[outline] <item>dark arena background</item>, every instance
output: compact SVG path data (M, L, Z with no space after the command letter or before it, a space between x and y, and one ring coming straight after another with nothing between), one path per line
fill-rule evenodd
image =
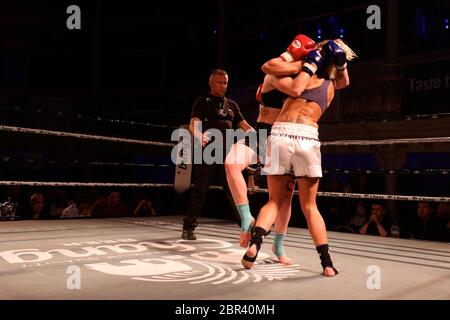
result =
M37 306L55 305L75 306L76 301L104 303L111 308L134 306L160 308L158 319L218 318L229 319L280 319L303 307L333 306L340 312L353 313L355 305L347 303L357 299L364 314L395 301L406 310L417 305L435 309L450 298L450 4L449 0L311 1L277 0L157 1L13 1L0 1L0 298L6 306L28 303ZM260 105L254 96L265 75L260 67L267 61L283 53L297 34L304 34L316 41L341 38L359 57L348 63L350 86L336 91L333 101L319 122L323 173L316 202L326 225L333 262L340 273L335 277L325 277L297 195L292 198L292 213L284 245L293 265L280 264L271 249L275 233L267 235L253 269L245 269L240 263L246 248L240 248L238 220L217 179L210 186L196 232L197 240L182 239L183 221L189 206L190 190L175 190L180 167L170 158L179 140L174 130L190 124L191 110L197 98L209 92L208 82L212 69L225 69L229 78L226 96L236 102L248 124L255 127ZM248 188L249 205L254 218L268 200L267 184ZM376 206L381 206L385 234L360 232L371 220ZM248 170L242 171L246 180L251 175Z

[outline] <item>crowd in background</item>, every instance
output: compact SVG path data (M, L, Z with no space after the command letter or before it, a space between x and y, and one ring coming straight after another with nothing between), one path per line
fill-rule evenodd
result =
M124 199L119 191L112 191L102 192L94 188L88 190L71 192L58 188L47 190L23 190L18 186L12 186L4 189L3 196L4 200L0 206L3 220L38 220L68 218L92 218L115 217L140 216L157 216L157 210L153 202L152 195L148 193L136 193L128 196Z
M139 217L171 214L182 214L186 206L187 194L179 195L171 190L160 191L150 190L143 191L129 190L119 190L90 188L85 190L54 188L45 189L12 186L1 188L0 209L2 220L11 220L10 214L14 211L14 219L19 220L65 219L70 218ZM450 203L442 202L395 201L396 211L390 213L388 203L381 200L332 197L319 197L317 201L328 230L366 235L395 237L450 242ZM333 175L325 176L321 183L320 190L332 192L371 193L383 193L382 181L362 174L354 176L347 185L340 176ZM205 209L205 217L228 218L227 208L222 192L213 192L208 200ZM306 222L297 201L293 201L291 227L306 227ZM267 193L250 193L251 206L255 208L254 213L266 201Z

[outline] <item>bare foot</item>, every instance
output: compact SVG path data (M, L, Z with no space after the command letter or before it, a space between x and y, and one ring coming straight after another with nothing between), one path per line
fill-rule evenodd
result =
M335 268L330 267L326 267L325 269L324 267L323 275L327 277L333 277L337 275L337 274L334 269Z
M289 257L282 255L284 256L277 256L278 262L282 264L288 265L292 265L293 263L293 262ZM272 247L272 251L276 256L275 248L274 244Z
M255 257L257 253L256 247L254 244L247 249L246 254L249 258L251 258ZM254 262L249 261L242 259L241 258L241 262L244 267L248 269L249 269L253 268L254 264Z
M279 263L287 265L292 265L293 263L292 259L288 258L290 257L284 256L279 256L278 258L277 256Z
M241 232L240 234L240 238L239 240L240 246L244 248L248 247L249 243L251 239L251 233L249 232Z

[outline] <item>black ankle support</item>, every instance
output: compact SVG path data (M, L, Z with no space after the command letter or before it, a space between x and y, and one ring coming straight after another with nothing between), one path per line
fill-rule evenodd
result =
M329 254L329 246L328 244L324 244L316 247L317 251L319 254L321 262L323 269L330 267L334 270L337 275L338 273L338 272L334 267L331 258Z
M254 257L249 257L246 253L243 258L243 259L250 262L254 262L256 259L262 244L263 240L263 238L267 235L267 231L264 229L260 227L255 227L252 232L252 237L249 246L250 247L253 245L255 245L257 251Z

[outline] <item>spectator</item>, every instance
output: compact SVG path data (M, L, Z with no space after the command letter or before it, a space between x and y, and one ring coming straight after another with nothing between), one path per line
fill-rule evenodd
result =
M82 194L77 197L77 198L76 202L71 204L62 211L61 218L71 218L88 217L89 215L89 210L91 206L90 198L86 195Z
M7 200L13 203L22 203L24 199L20 186L10 186L9 188L8 186L6 198Z
M59 189L52 191L49 198L50 208L50 214L51 218L60 218L62 213L65 208L74 203L70 200L69 199L66 191Z
M29 202L25 205L18 208L15 214L22 219L31 219L35 220L42 219L50 219L50 214L48 208L45 204L44 197L42 193L33 193L30 198Z
M121 197L119 192L111 192L107 199L101 199L96 201L92 206L90 210L90 216L95 217L113 217L128 216L130 212L127 205L121 201Z
M360 228L359 233L363 235L367 234L374 235L379 235L383 237L387 236L390 230L390 226L386 218L386 211L384 205L380 202L373 202L371 206L371 214L369 218L364 225Z
M439 234L439 227L437 219L433 216L434 209L430 203L425 201L421 201L417 203L417 211L416 218L413 224L413 227L411 237L415 239L432 240L438 240Z
M156 210L155 210L151 201L147 199L142 199L138 204L133 213L133 216L155 216L157 215Z

